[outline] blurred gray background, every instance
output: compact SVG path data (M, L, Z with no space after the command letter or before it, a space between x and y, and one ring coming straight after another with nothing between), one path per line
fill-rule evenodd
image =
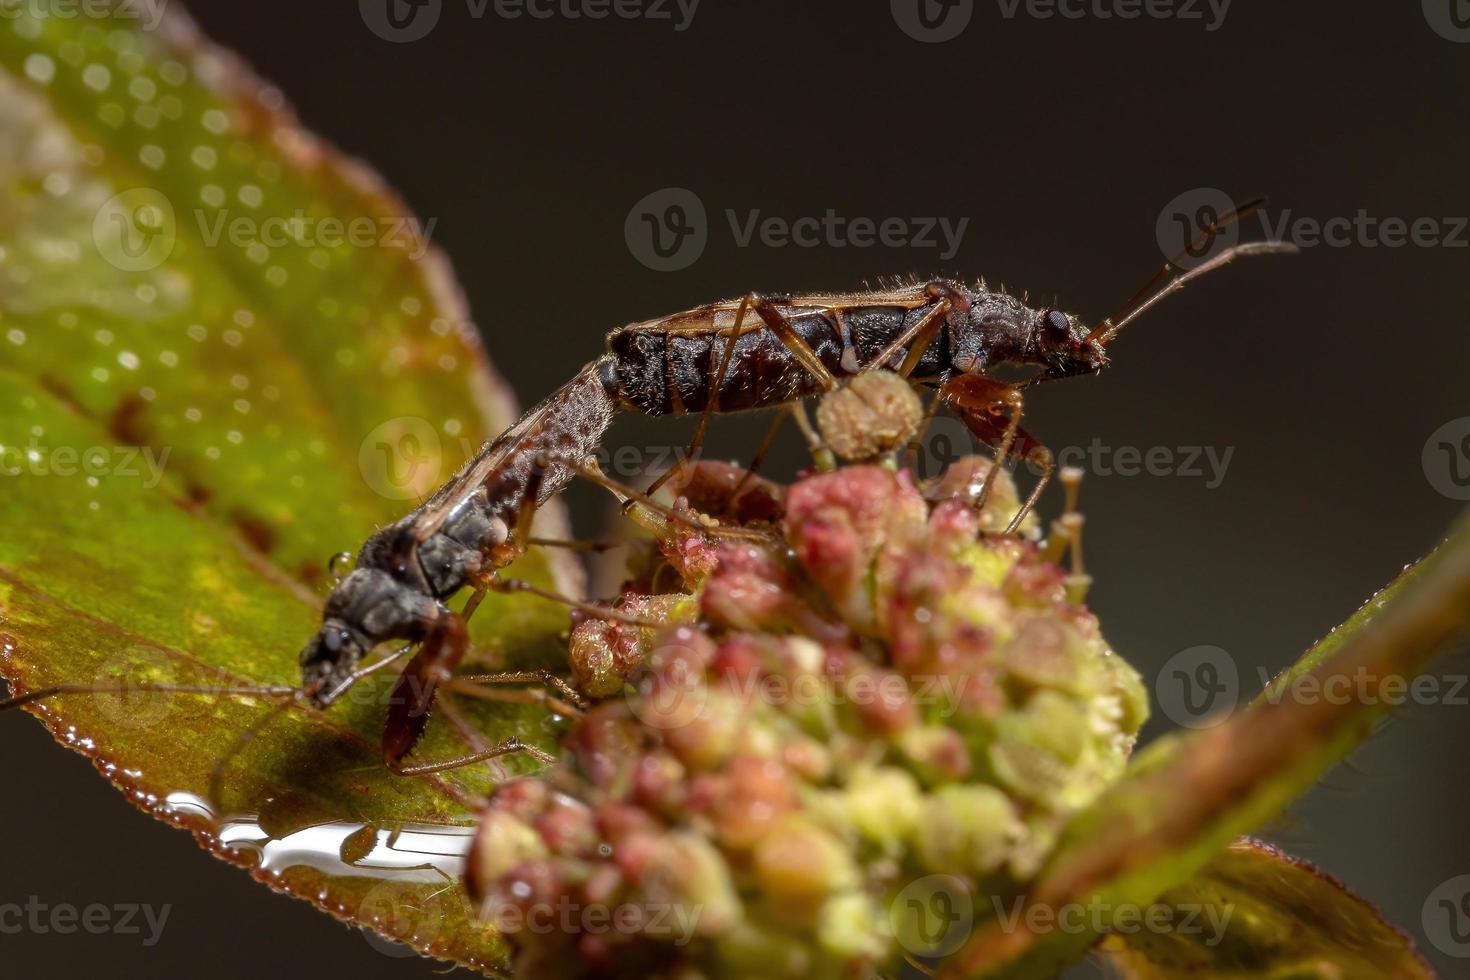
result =
M1245 262L1191 288L1127 331L1105 375L1037 389L1028 408L1031 429L1093 470L1083 490L1094 606L1112 643L1157 687L1150 737L1187 718L1204 662L1236 669L1221 698L1245 697L1435 542L1470 494L1467 127L1470 32L1460 0L1350 5L1330 1L1189 6L1190 16L1107 18L1127 3L1062 4L1083 17L1037 16L1053 5L979 0L918 12L917 0L861 3L703 0L690 18L670 1L666 18L567 17L580 3L558 0L545 20L451 0L423 7L411 41L384 40L383 2L196 4L204 29L282 86L308 126L383 171L451 255L493 358L528 405L597 354L608 328L750 290L845 289L893 276L989 278L1096 319L1134 292L1197 213L1223 196L1271 195L1266 214L1243 225L1243 239L1281 232L1307 246L1299 257ZM268 891L139 812L27 717L0 716L8 789L0 800L5 839L1 900L173 904L157 946L118 936L0 936L0 956L14 974L257 977L278 971L431 977L438 965L386 956L355 933ZM1412 707L1284 818L1271 836L1381 905L1447 976L1466 976L1470 944L1437 948L1424 939L1424 902L1442 881L1470 872L1463 762L1470 739L1470 690L1446 683L1438 703ZM823 219L829 211L844 219L894 220L903 244L820 235L813 247L740 235L750 219ZM632 418L617 426L612 442L652 452L688 438L680 423ZM718 421L710 451L736 459L753 450L764 420ZM580 531L595 532L603 507L581 487L568 495ZM789 432L770 468L787 476L803 459ZM937 228L925 242L923 218L965 228L952 249ZM1134 449L1156 472L1130 475ZM1458 655L1444 669L1462 679L1470 663Z

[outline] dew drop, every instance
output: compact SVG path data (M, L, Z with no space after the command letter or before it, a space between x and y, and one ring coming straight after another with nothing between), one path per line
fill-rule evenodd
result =
M26 58L24 65L24 72L31 80L43 85L49 84L55 77L55 64L49 56L39 53L33 53Z
M92 63L83 70L82 79L84 85L96 92L103 92L109 87L111 80L111 73L108 68L100 64Z

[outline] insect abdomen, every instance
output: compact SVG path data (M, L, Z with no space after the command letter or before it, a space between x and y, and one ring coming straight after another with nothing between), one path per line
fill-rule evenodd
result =
M619 393L624 402L645 414L660 415L703 411L707 405L711 378L725 352L728 336L713 332L667 332L641 327L614 331L608 343L618 365ZM818 393L822 387L769 329L748 327L736 343L735 350L721 379L718 407L722 413L770 407ZM843 376L843 342L835 324L826 313L806 310L786 312L794 329L834 375Z

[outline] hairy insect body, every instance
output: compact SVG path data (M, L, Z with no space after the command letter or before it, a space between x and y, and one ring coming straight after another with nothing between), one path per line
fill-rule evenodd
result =
M611 333L607 342L618 372L620 401L630 408L650 416L702 412L708 406L711 384L734 324L736 311L733 307L627 326ZM884 306L824 309L777 305L776 310L830 373L838 379L854 376L891 342L930 311L928 305L911 308ZM775 335L749 323L736 341L728 367L719 379L718 409L726 413L773 407L822 393L821 384ZM920 381L943 375L947 361L947 340L937 339L926 352L914 377Z
M581 460L596 451L615 411L616 380L604 358L594 362L485 448L436 494L410 514L372 534L360 551L354 570L335 587L327 600L322 627L301 654L305 686L321 702L352 674L368 650L389 639L422 640L444 612L441 603L476 578L509 562L515 555L497 556L532 489L537 505L562 489L574 474L554 460ZM482 478L476 478L476 467L488 470Z
M1056 311L1033 311L1011 296L937 281L889 293L720 303L611 331L605 353L490 444L417 510L374 534L361 549L356 567L329 596L323 626L301 654L306 686L320 701L347 679L369 649L389 639L423 640L446 612L441 601L508 563L524 548L523 540L507 543L522 514L561 490L573 477L572 467L594 454L618 409L661 415L703 412L715 405L723 413L773 407L813 396L864 371L904 364L909 350L899 342L932 317L933 327L907 373L910 381L941 384L957 374L978 373L1005 359L1047 366L1056 376L1093 370L1101 363L1101 349L1087 346L1080 322Z

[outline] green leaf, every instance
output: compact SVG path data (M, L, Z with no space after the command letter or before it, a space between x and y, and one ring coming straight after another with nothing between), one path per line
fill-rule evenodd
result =
M1192 878L1234 839L1261 827L1371 734L1374 725L1397 703L1388 692L1421 674L1438 651L1470 626L1470 518L1462 518L1443 545L1377 595L1268 690L1268 694L1217 727L1157 740L1136 758L1123 778L1070 822L1059 845L1027 895L1029 904L1050 912L1071 907L1116 909L1148 904L1154 897ZM1105 915L1094 929L1063 931L1007 928L1000 920L983 925L946 967L943 976L1044 977L1081 954L1110 925ZM1342 681L1354 697L1275 697L1285 680L1309 675L1320 688Z
M17 692L68 683L296 684L298 653L319 622L328 555L356 547L376 526L400 516L513 417L510 395L489 367L444 259L409 232L422 227L373 174L300 130L280 96L173 13L155 27L128 17L48 17L8 2L0 32L0 423L4 531L0 538L0 670ZM418 780L390 776L378 750L388 678L374 679L325 714L293 707L246 748L229 771L227 806L242 813L221 825L204 803L210 769L271 705L258 699L154 693L59 697L31 707L61 741L86 755L142 808L196 833L207 847L279 888L444 957L491 970L504 962L504 947L452 898L474 798L493 781L485 766ZM536 598L489 596L474 622L477 656L492 664L525 664L557 654L566 611ZM494 741L515 733L544 746L555 741L543 711L493 704L473 711L472 723ZM436 721L416 757L429 760L463 754L463 744ZM545 556L531 555L513 573L548 586L555 578Z
M1138 928L1108 936L1099 951L1126 980L1160 980L1180 976L1206 976L1220 980L1251 980L1255 978L1362 977L1430 978L1434 974L1414 950L1409 937L1385 921L1375 908L1307 862L1288 857L1264 842L1245 839L1231 845L1189 881L1160 895L1154 904L1178 910L1177 927L1160 929Z

